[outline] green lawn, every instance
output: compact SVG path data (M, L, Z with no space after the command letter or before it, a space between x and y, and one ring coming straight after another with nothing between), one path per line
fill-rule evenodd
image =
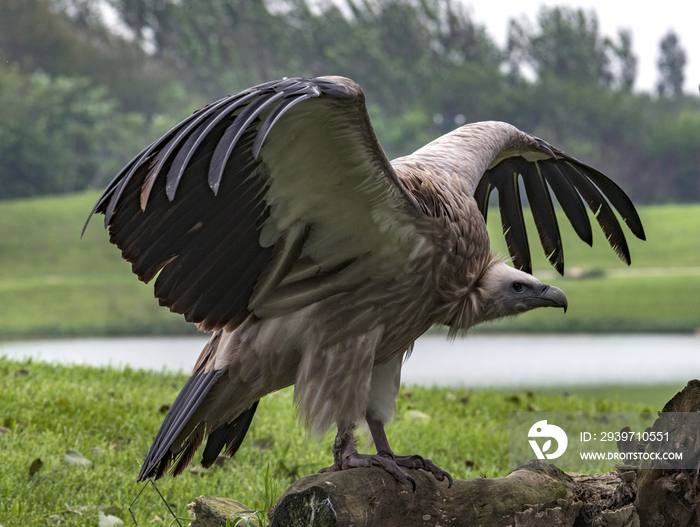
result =
M95 192L70 196L55 196L0 202L0 296L0 339L45 336L165 334L197 331L180 317L159 306L152 292L152 285L142 284L130 270L130 265L121 258L119 250L108 242L108 235L102 225L102 216L93 218L82 240L79 233L98 196Z
M687 204L685 205L659 205L638 207L638 211L644 226L647 240L643 241L639 240L630 233L626 226L623 227L630 249L632 265L629 269L667 267L700 267L700 204ZM602 269L624 270L628 267L619 260L611 249L596 221L590 214L593 237L592 247L579 240L575 233L563 214L559 212L558 217L563 243L567 271L577 268L583 271ZM527 229L531 242L530 246L535 270L551 269L543 253L530 213L526 210L525 215ZM494 209L489 212L488 219L493 251L507 253L505 242L501 232L499 211Z
M152 286L140 283L121 258L118 249L110 244L100 216L94 218L81 241L80 230L98 195L94 192L0 202L0 339L58 336L195 333L194 327L158 305L152 294ZM671 331L690 332L700 325L700 214L700 205L640 207L648 241L644 242L629 238L633 267L627 268L610 250L601 232L594 226L594 243L592 249L579 240L564 219L560 220L568 274L589 275L593 278L561 278L554 276L543 255L530 216L527 212L535 272L545 281L562 288L569 298L569 311L566 315L555 310L541 310L517 319L484 326L484 330L513 331ZM489 213L492 243L495 252L506 253L497 209Z
M146 452L164 416L163 404L172 402L185 380L185 375L111 368L71 367L30 361L20 362L0 357L0 425L6 428L0 435L0 526L49 525L48 516L58 513L67 525L96 525L100 506L112 507L113 514L130 523L128 507L143 486L134 481ZM434 460L456 478L495 477L507 474L507 417L509 411L657 411L678 390L680 386L644 387L563 389L495 391L404 387L398 399L398 415L386 431L397 453L419 453ZM235 458L205 471L197 467L176 478L160 479L157 486L180 517L187 517L187 504L200 494L232 497L256 509L266 510L293 481L332 463L332 433L320 440L309 438L296 420L291 390L287 389L263 399L245 442ZM164 517L167 510L150 487L134 506L139 525L150 525L156 514ZM92 462L91 466L72 466L63 459L68 448L76 450ZM412 418L410 410L418 410L430 417L426 420ZM30 466L38 466L41 459L40 469L30 476Z

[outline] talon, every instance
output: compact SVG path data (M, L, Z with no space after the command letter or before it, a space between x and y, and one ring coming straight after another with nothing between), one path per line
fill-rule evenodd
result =
M448 479L448 489L452 487L453 483L453 479L451 475L449 473L445 472L444 474Z
M414 494L417 488L415 480L409 475L404 473L412 485L413 488L412 491Z

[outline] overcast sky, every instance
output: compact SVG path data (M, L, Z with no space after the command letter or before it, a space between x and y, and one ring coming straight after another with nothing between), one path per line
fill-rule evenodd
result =
M512 18L521 19L524 15L533 23L542 5L553 6L565 5L586 10L594 9L598 16L601 31L605 36L616 37L619 28L632 29L634 51L638 59L638 67L635 91L653 91L656 85L659 42L669 29L673 29L679 36L681 45L686 52L685 85L685 92L697 94L700 81L700 2L696 0L663 0L659 2L636 2L617 0L579 0L575 1L525 0L463 0L470 8L475 21L485 25L490 35L502 47L505 43L508 20Z

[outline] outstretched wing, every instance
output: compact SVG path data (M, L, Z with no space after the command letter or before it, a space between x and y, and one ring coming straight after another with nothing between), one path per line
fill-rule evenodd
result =
M630 264L629 249L622 229L613 210L617 211L635 236L645 240L644 230L636 209L629 198L620 187L603 174L537 138L532 138L537 151L514 153L487 170L479 182L474 195L481 212L486 220L490 193L497 188L503 230L515 267L532 274L532 264L523 216L519 185L521 177L543 249L550 262L560 274L564 274L564 261L561 237L550 192L550 188L579 237L588 244L592 245L592 231L584 203L589 206L612 248L624 263Z
M372 131L360 87L354 81L338 77L285 79L263 84L216 102L190 116L135 157L111 182L92 211L104 213L111 237L140 279L147 282L157 276L154 293L161 303L207 330L235 327L252 312L259 316L273 315L300 308L335 293L354 287L361 276L353 264L368 254L396 252L397 262L409 255L414 221L420 215L414 201L399 181Z

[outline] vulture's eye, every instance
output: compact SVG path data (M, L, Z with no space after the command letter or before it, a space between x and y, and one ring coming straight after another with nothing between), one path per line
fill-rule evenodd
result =
M518 282L513 282L512 285L512 289L516 292L522 292L523 288L524 287L522 283Z

